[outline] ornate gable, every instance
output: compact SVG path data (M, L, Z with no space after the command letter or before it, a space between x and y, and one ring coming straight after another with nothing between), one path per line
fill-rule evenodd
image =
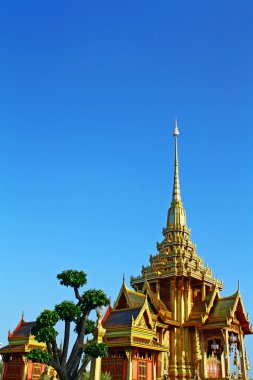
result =
M149 308L147 298L146 298L145 302L139 314L135 320L133 318L133 322L132 325L138 327L136 326L141 327L154 330L154 325L151 314Z
M132 290L128 288L127 287L123 281L123 283L116 301L114 305L114 310L119 310L129 308L143 307L142 306L145 301L145 295L141 293Z

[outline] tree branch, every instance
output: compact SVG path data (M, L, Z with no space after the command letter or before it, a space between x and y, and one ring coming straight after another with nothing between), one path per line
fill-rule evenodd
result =
M85 357L82 365L78 371L76 377L78 379L80 375L84 372L87 366L91 359L91 357L87 357L86 359Z
M50 342L46 342L47 350L50 355L53 356L52 346Z
M74 287L75 296L76 298L79 302L79 303L83 302L83 298L81 297L79 292L78 287Z
M70 331L70 321L65 320L65 328L64 339L63 350L60 361L61 365L65 365L66 363L67 356L68 352L69 345Z
M58 365L60 365L59 354L59 352L56 341L55 339L51 341L53 353L53 357L55 361Z
M80 358L79 359L79 364L81 359L81 355L83 350L83 346L85 333L86 327L86 321L91 310L87 308L85 308L81 317L78 323L77 329L78 333L76 340L74 344L69 358L67 364L67 368L68 374L74 366L75 364L76 357Z

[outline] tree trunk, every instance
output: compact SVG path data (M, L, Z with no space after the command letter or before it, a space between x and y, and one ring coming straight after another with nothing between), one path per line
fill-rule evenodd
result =
M68 376L66 372L67 371L58 370L57 374L58 373L59 380L79 380L80 376L81 375L74 374L76 375L70 376Z
M59 380L71 380L68 376L66 372L66 370L58 369L57 374L58 372Z

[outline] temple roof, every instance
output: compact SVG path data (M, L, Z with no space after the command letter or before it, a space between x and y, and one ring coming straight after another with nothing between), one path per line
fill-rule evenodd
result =
M230 296L217 299L212 309L206 322L206 327L219 325L220 326L225 325L223 326L228 326L232 323L240 323L244 334L252 334L253 330L249 320L248 316L245 311L242 301L241 295L239 289L236 293Z
M125 282L123 282L118 296L116 301L114 305L114 309L120 309L131 308L142 307L144 303L146 298L144 294L130 289L126 286Z
M241 295L239 290L231 296L224 297L220 297L219 290L216 288L206 294L205 300L198 299L195 303L189 317L189 321L185 322L185 325L190 325L201 324L203 329L218 328L227 326L228 327L233 323L240 324L245 334L252 334L253 332L252 328L250 324L248 316L245 311L242 301Z
M5 346L0 349L0 353L3 354L15 352L29 352L32 348L37 347L43 348L45 347L45 343L37 342L34 337L31 333L32 328L36 325L35 321L28 322L24 322L23 315L20 321L16 327L11 333L9 330L8 337L9 345Z
M216 286L213 290L207 291L204 301L200 298L196 300L194 304L191 312L189 318L190 321L201 322L199 321L204 322L208 317L210 311L214 304L216 298L219 297L219 290Z
M145 295L141 293L134 291L128 288L126 288L129 299L132 306L133 307L142 306L145 301Z
M121 310L113 309L110 305L103 319L102 324L106 331L104 340L108 347L119 347L123 346L136 347L140 347L157 351L166 351L167 349L164 345L157 342L155 327L155 323L153 322L149 304L146 296L144 296L144 302L142 306L143 307L119 309Z
M111 307L109 308L103 321L105 328L108 321L108 317L110 314L110 323L114 324L129 325L129 318L132 314L132 310L140 310L146 302L150 313L154 321L160 321L161 323L165 323L175 325L180 324L172 318L172 312L168 309L163 301L152 291L148 282L146 281L144 284L141 292L134 291L128 288L123 281L122 285L118 296L113 308ZM133 315L133 316L135 320L135 315Z
M29 337L31 333L32 328L36 325L36 322L34 321L30 322L26 322L23 320L21 320L21 323L19 323L15 330L11 333L9 333L8 338L11 339L9 338L25 337Z
M112 310L108 317L103 324L104 328L110 327L129 326L131 326L133 318L136 319L139 314L141 310L140 306L139 308L128 309L118 310Z

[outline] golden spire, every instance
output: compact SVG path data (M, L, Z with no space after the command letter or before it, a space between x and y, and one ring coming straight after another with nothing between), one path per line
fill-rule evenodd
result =
M171 207L168 209L167 228L177 228L181 227L186 226L186 215L183 206L181 198L180 188L179 175L178 152L178 141L177 141L179 134L177 119L175 121L173 134L175 141L175 148L174 171L174 178Z
M172 201L177 201L181 202L180 186L179 179L178 159L178 146L177 139L179 135L179 133L177 119L175 119L175 121L173 135L175 139L175 150L174 169L174 183L173 188Z

